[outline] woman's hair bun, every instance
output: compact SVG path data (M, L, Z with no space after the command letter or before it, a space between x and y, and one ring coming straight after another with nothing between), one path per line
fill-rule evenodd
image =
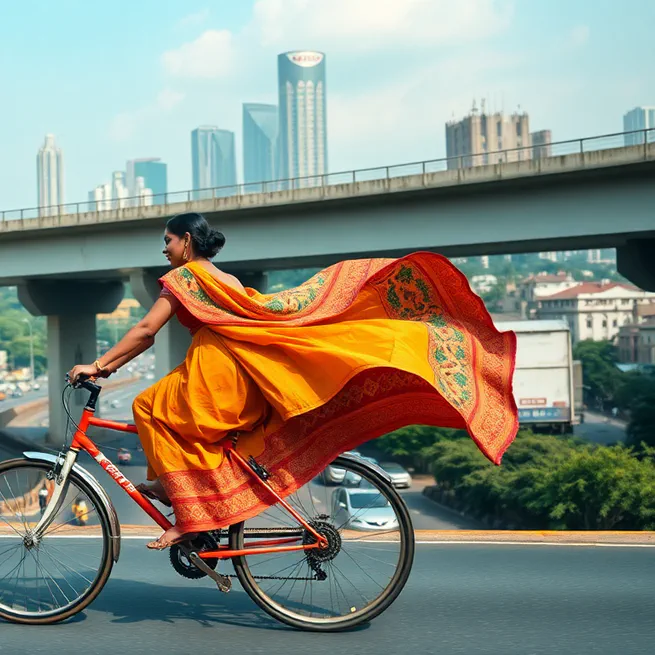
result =
M211 259L220 251L225 244L226 239L220 231L210 226L205 217L201 214L192 212L177 215L171 218L167 223L167 230L172 233L181 238L187 233L190 233L194 252L198 255Z

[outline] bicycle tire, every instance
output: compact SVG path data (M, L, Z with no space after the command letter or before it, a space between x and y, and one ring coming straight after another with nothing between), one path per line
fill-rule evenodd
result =
M290 612L268 597L260 588L248 565L246 556L238 556L232 558L236 575L244 590L257 605L275 619L292 627L304 630L318 632L335 632L351 629L363 623L369 622L386 610L396 599L404 587L410 574L414 558L415 546L414 532L409 510L395 488L376 469L365 462L356 462L339 457L334 461L333 466L346 466L358 473L365 473L369 481L374 480L376 485L382 489L398 515L401 538L401 564L388 587L371 605L351 615L342 617L313 619ZM231 549L242 549L244 545L244 521L230 526L229 532L229 545Z
M97 575L89 588L73 603L63 608L28 616L26 613L13 612L0 607L0 618L10 622L29 625L44 625L57 623L72 617L87 607L98 595L106 583L110 575L114 564L111 545L109 514L103 500L83 478L72 470L68 479L75 483L87 496L95 506L102 527L103 543L103 553ZM52 465L31 460L23 459L13 459L0 464L0 476L13 468L28 468L41 469L46 472L52 470Z

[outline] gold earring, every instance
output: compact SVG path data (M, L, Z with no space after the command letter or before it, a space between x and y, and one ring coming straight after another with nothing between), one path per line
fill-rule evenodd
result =
M188 241L185 241L185 246L183 255L183 259L186 263L187 262L189 261L188 252Z

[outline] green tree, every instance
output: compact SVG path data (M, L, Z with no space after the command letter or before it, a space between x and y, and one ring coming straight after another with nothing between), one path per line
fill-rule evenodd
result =
M636 401L631 407L631 417L627 429L627 433L626 444L633 447L640 452L643 448L643 444L650 447L655 447L655 396L643 397Z
M616 368L617 356L616 348L608 341L599 341L585 340L577 343L573 350L573 358L582 361L583 381L585 388L585 398L588 404L600 404L601 406L608 401L612 400L621 384L623 373Z
M619 445L610 447L583 446L575 450L553 470L548 471L540 489L542 504L550 508L550 517L557 522L556 527L569 530L582 529L606 530L615 529L640 529L651 530L655 528L655 463L647 459L640 461L629 448Z

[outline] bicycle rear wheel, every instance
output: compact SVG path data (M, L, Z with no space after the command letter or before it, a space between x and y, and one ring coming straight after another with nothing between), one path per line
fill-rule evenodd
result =
M313 550L240 556L232 559L237 577L244 589L257 604L273 617L296 628L326 632L348 629L377 617L397 598L407 581L414 558L414 534L411 519L405 503L387 479L366 462L340 457L333 462L330 477L322 474L286 499L303 518L328 539L329 547L325 551ZM253 519L230 526L229 543L231 549L266 546L276 540L288 545L312 543L315 539L278 504ZM338 487L329 487L324 483L328 478L341 480Z
M110 575L113 565L110 543L110 525L104 503L87 483L74 472L70 474L63 504L40 540L34 540L32 532L41 518L42 504L39 500L39 490L46 489L49 498L52 491L52 465L20 459L0 463L0 618L23 624L49 624L64 620L79 612L95 599Z

